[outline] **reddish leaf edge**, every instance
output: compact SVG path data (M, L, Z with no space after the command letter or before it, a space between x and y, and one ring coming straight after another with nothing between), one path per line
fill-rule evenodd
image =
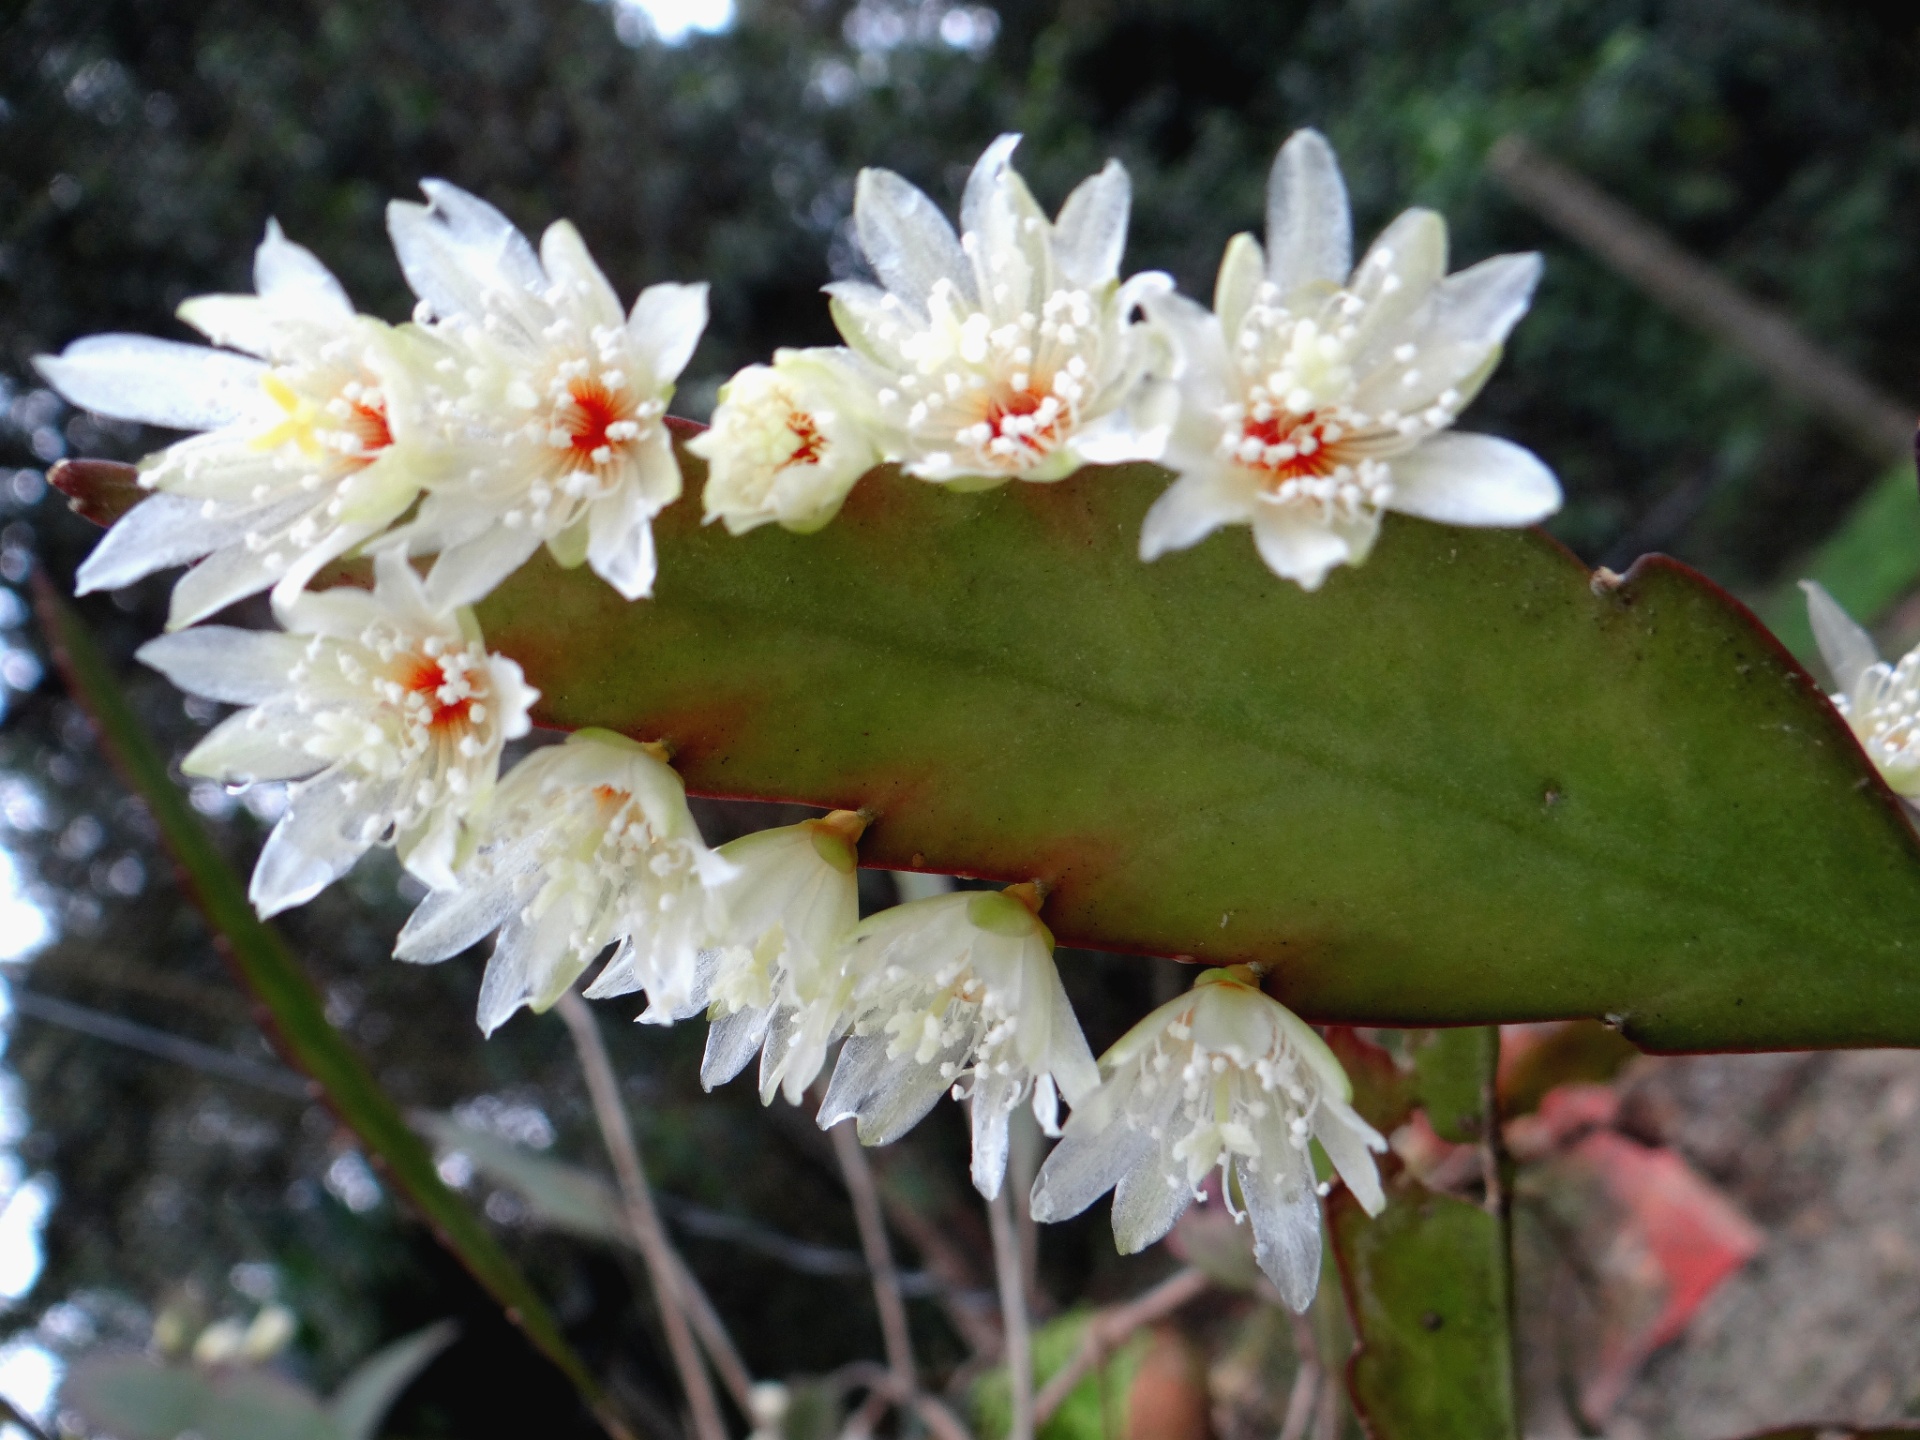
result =
M1647 588L1665 579L1696 591L1725 613L1778 662L1788 678L1811 692L1830 739L1855 759L1860 776L1857 785L1899 819L1913 863L1920 866L1920 837L1912 812L1885 781L1819 681L1743 601L1697 569L1660 552L1643 554L1623 573L1588 566L1571 548L1544 528L1535 525L1524 532L1575 570L1595 596L1628 609L1637 603ZM136 466L112 461L78 458L58 462L48 471L48 483L67 496L72 511L96 525L109 526L144 498ZM864 867L1010 882L1029 878L980 869L921 866L917 857L891 856L887 864ZM1060 931L1062 945L1197 964L1193 957L1104 938L1096 946L1076 945L1075 937ZM689 784L689 793L712 799L777 804L816 804L818 797L734 792ZM339 561L315 578L318 585L360 583L364 562ZM707 425L669 415L664 422L679 446L708 429ZM1746 1047L1728 1046L1696 1051L1666 1050L1634 1037L1630 1022L1620 1032L1646 1053L1744 1053ZM862 476L859 486L898 475L896 466L882 465ZM698 504L697 497L688 492L673 504ZM1505 1017L1507 1022L1522 1023L1529 1017ZM1561 1014L1531 1019L1565 1019Z

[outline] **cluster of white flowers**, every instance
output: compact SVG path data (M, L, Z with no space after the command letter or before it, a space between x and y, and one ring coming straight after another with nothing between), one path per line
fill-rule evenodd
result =
M1147 515L1139 544L1143 560L1192 545L1224 524L1251 524L1260 555L1276 574L1315 590L1333 567L1365 560L1388 509L1454 525L1520 526L1553 514L1562 500L1557 480L1531 452L1494 437L1451 433L1450 426L1490 375L1539 278L1538 256L1498 256L1449 277L1445 222L1428 210L1406 211L1353 268L1350 213L1343 181L1328 142L1309 129L1281 149L1269 182L1267 247L1242 234L1227 246L1210 314L1156 272L1120 279L1130 200L1127 176L1116 162L1080 185L1050 223L1009 161L1018 136L1001 136L978 161L964 192L958 236L930 199L891 171L862 171L853 215L860 248L880 283L842 282L827 287L846 349L780 352L772 367L750 366L723 389L712 429L691 446L711 463L705 513L737 533L771 521L802 532L823 526L876 461L897 462L907 475L961 489L1059 480L1087 464L1158 460L1178 477Z
M116 334L82 339L40 367L69 400L110 416L200 432L143 462L139 482L154 493L113 529L80 571L81 590L115 587L180 564L167 634L140 654L188 691L241 706L186 758L186 771L232 784L289 782L288 805L261 853L250 892L262 915L306 902L381 844L429 889L395 945L399 959L436 963L495 935L478 1002L482 1029L552 1006L605 956L588 997L645 993L647 1023L709 1017L703 1084L724 1083L758 1056L761 1097L799 1103L829 1069L817 1117L882 1145L913 1127L947 1093L970 1104L976 1188L999 1195L1016 1106L1061 1140L1032 1194L1038 1218L1064 1219L1112 1187L1118 1243L1133 1251L1164 1234L1214 1167L1282 1295L1303 1308L1317 1286L1319 1235L1311 1141L1369 1211L1383 1203L1371 1156L1382 1141L1357 1115L1332 1052L1242 971L1209 972L1095 1063L1062 986L1037 884L943 894L859 919L857 848L869 817L845 810L709 848L663 747L596 730L532 752L501 778L505 742L527 735L536 696L513 661L490 652L469 609L544 546L561 566L587 565L629 600L650 595L657 569L651 523L684 486L664 413L706 323L705 286L658 284L626 311L569 223L553 224L536 248L496 209L446 183L426 181L427 203L390 206L388 228L419 308L398 327L358 314L321 262L270 226L255 259L256 295L200 297L180 310L212 348ZM876 465L956 489L1059 481L1088 465L1158 460L1176 475L1144 520L1142 558L1192 545L1221 524L1248 523L1267 566L1309 590L1369 553L1386 509L1460 525L1526 525L1558 507L1555 478L1524 449L1449 428L1491 372L1538 279L1537 256L1500 256L1449 277L1444 222L1419 209L1398 218L1354 269L1345 185L1326 141L1304 130L1282 148L1271 177L1266 246L1243 234L1228 246L1210 313L1154 272L1122 279L1130 184L1117 162L1078 186L1050 220L1010 164L1017 136L997 139L971 172L956 231L927 196L886 170L860 174L854 228L876 280L828 287L844 347L781 351L724 386L712 426L687 447L707 462L704 515L738 535L770 523L803 533L826 524ZM1815 613L1857 731L1904 794L1920 795L1913 656L1891 671L1821 594ZM195 623L265 590L281 630L262 632Z

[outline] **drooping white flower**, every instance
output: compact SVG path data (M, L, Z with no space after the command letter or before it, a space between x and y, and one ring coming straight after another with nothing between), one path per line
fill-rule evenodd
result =
M1800 583L1807 596L1810 622L1823 659L1837 688L1831 699L1884 779L1909 805L1920 811L1920 647L1910 652L1894 665L1881 660L1871 637L1819 583L1803 579Z
M548 226L538 253L497 209L443 181L423 181L430 204L395 202L389 207L389 230L406 277L421 301L425 328L456 352L442 363L437 409L455 455L400 538L415 553L439 552L429 590L448 603L473 603L545 544L562 565L588 564L627 599L650 595L657 565L650 521L681 493L682 478L663 419L676 380L693 353L708 318L706 285L656 284L642 292L629 315L568 221Z
M839 282L828 287L836 323L850 347L873 366L885 453L919 478L977 488L1010 480L1057 481L1086 464L1158 458L1174 397L1151 379L1152 335L1130 317L1144 297L1171 290L1169 277L1153 273L1118 279L1130 205L1129 179L1117 161L1076 188L1050 223L1009 161L1019 136L1003 135L982 154L963 193L960 236L925 194L889 170L863 169L857 184L854 217L858 242L881 283Z
M1061 1140L1039 1172L1031 1198L1034 1218L1047 1223L1078 1215L1109 1189L1116 1191L1111 1219L1119 1251L1134 1254L1167 1234L1215 1166L1230 1205L1236 1195L1252 1223L1258 1262L1294 1310L1306 1309L1320 1278L1320 1210L1308 1140L1317 1138L1340 1176L1370 1215L1385 1204L1370 1151L1384 1151L1385 1141L1352 1109L1350 1083L1337 1059L1313 1030L1261 990L1244 967L1203 972L1190 992L1148 1014L1100 1059L1101 1087L1077 1106Z
M772 366L752 365L741 370L721 390L710 429L688 442L688 448L710 462L703 494L706 522L723 521L731 534L739 535L770 522L803 534L820 528L836 515L853 485L881 460L881 422L874 411L867 365L848 351L835 349L783 350L777 351Z
M1151 507L1142 530L1143 559L1191 546L1222 525L1250 523L1260 555L1274 573L1313 591L1337 565L1362 563L1375 541L1384 509L1463 526L1520 526L1545 518L1562 503L1559 482L1533 454L1508 441L1449 430L1496 366L1506 336L1528 306L1542 266L1537 254L1497 256L1449 277L1445 221L1431 211L1411 209L1392 222L1351 275L1351 221L1344 183L1331 148L1319 133L1303 129L1282 147L1270 176L1266 248L1244 233L1229 243L1219 271L1213 314L1179 295L1148 296L1146 307L1174 344L1181 408L1163 461L1181 477Z
M672 1020L697 1008L702 955L715 936L710 889L734 869L705 845L686 803L684 784L656 748L604 730L584 729L523 759L501 783L486 817L478 851L455 888L426 896L397 938L396 958L421 963L438 963L499 930L481 987L477 1021L488 1035L523 1005L541 1013L552 1006L609 945L619 947L591 994L620 994L644 987L653 1003L645 1020Z
M859 918L856 843L867 821L855 811L837 811L827 816L751 834L720 847L719 854L739 868L718 890L726 937L710 990L710 1031L700 1079L707 1090L734 1078L758 1052L761 1057L759 1084L763 1104L779 1091L797 1105L823 1066L830 1046L843 1030L852 988L845 951Z
M121 587L157 570L198 561L173 591L168 628L179 628L272 585L281 604L303 588L319 568L385 530L413 502L432 464L432 451L419 445L422 376L432 373L433 342L357 314L336 280L310 251L290 243L271 221L255 259L256 295L209 295L186 301L178 313L224 350L130 335L91 336L35 363L50 383L73 403L103 415L205 433L175 444L142 462L139 483L157 492L114 526L79 570L78 592Z
M298 781L255 866L249 895L263 917L305 902L344 873L373 845L391 843L405 867L432 888L449 888L474 839L474 822L493 792L503 743L528 732L533 691L515 661L489 653L470 612L448 612L429 603L419 579L403 558L391 553L375 557L375 588L302 593L281 609L285 634L206 625L150 641L136 653L185 691L248 707L222 722L182 762L185 773L231 783Z
M1057 1099L1076 1104L1097 1085L1098 1072L1055 968L1052 935L1037 917L1038 893L1031 884L997 892L958 892L903 904L869 918L857 928L846 963L853 980L850 1029L817 1119L823 1129L855 1117L863 1144L885 1145L910 1130L948 1089L972 1099L972 1179L989 1200L997 1195L1005 1173L1010 1113L1029 1095L1042 1128L1057 1132Z

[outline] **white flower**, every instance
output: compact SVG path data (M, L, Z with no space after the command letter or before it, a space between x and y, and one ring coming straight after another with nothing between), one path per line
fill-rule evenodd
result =
M1052 936L1035 914L1039 901L1034 885L1020 885L1001 892L956 892L895 907L861 922L846 964L853 977L851 1037L844 1044L817 1121L824 1128L855 1117L863 1144L885 1145L910 1130L949 1088L972 1099L972 1181L986 1198L996 1197L1004 1176L1010 1112L1031 1093L1035 1115L1048 1132L1057 1130L1057 1097L1076 1103L1098 1083L1098 1072L1054 966Z
M738 867L737 874L718 888L718 899L726 915L723 948L710 991L710 1031L701 1073L702 1085L709 1090L735 1077L757 1053L762 1057L759 1082L763 1104L779 1089L796 1105L824 1065L828 1048L842 1031L852 986L844 964L844 950L859 919L856 843L867 822L855 811L837 811L825 817L748 835L719 848L719 854Z
M1077 1107L1035 1183L1031 1213L1045 1223L1079 1214L1110 1188L1115 1190L1112 1221L1119 1251L1134 1254L1168 1233L1213 1167L1221 1168L1222 1192L1232 1204L1236 1192L1252 1222L1257 1261L1295 1311L1308 1307L1320 1276L1320 1210L1308 1141L1315 1138L1368 1214L1377 1214L1385 1202L1369 1151L1384 1151L1385 1141L1350 1107L1351 1085L1338 1061L1317 1034L1237 969L1203 972L1190 992L1150 1013L1101 1058L1102 1086Z
M618 994L645 987L654 1003L644 1019L679 1018L696 1007L701 952L709 947L713 930L709 887L730 875L733 868L705 846L686 802L683 783L657 750L608 731L587 728L522 760L501 783L487 817L479 852L464 870L457 888L426 897L400 933L394 953L402 960L432 964L454 955L499 930L481 987L478 1022L488 1035L524 1004L539 1013L551 1007L609 944L619 949L591 993Z
M443 181L423 181L430 205L395 202L389 208L389 229L406 277L421 300L426 327L457 353L444 362L438 409L457 458L436 482L402 540L414 553L440 552L428 587L449 604L476 602L545 543L561 565L587 563L629 600L650 594L656 568L651 519L681 494L682 478L663 419L674 381L689 360L707 321L706 285L657 284L644 290L628 315L572 225L562 220L545 230L539 254L498 210Z
M1891 789L1920 810L1920 648L1911 651L1893 666L1881 660L1870 634L1852 620L1828 592L1815 581L1800 581L1807 596L1810 622L1823 659L1838 690L1830 697Z
M492 793L504 740L527 734L533 692L514 661L489 653L469 612L448 613L429 604L418 578L401 556L377 556L372 593L346 587L298 596L281 611L287 634L202 626L150 641L136 654L186 691L250 707L224 720L184 759L184 772L232 784L299 779L256 864L249 895L263 916L303 903L344 873L373 844L392 843L406 868L431 887L448 888L473 839L473 821Z
M1118 279L1130 204L1129 181L1117 161L1078 186L1050 223L1009 161L1019 136L1003 135L982 154L964 191L960 237L925 194L891 171L863 169L857 183L854 220L860 247L884 288L856 281L829 285L835 321L850 347L872 365L887 454L918 478L975 488L1008 480L1055 481L1086 464L1157 458L1163 445L1173 396L1149 379L1151 332L1129 318L1143 298L1172 288L1164 274Z
M721 391L710 429L688 442L688 448L710 462L703 493L706 523L722 520L731 534L739 535L771 521L803 534L831 521L855 483L881 460L871 399L862 395L865 366L844 349L778 350L772 367L753 365L740 370Z
M225 350L122 334L92 336L35 363L66 398L96 413L171 428L209 432L169 447L142 463L140 483L159 492L116 524L79 570L78 592L121 587L156 570L201 560L174 589L168 628L180 628L271 585L283 604L322 566L385 530L416 499L429 459L417 445L420 375L430 372L431 341L356 314L338 282L310 252L287 241L271 221L255 259L256 296L210 295L186 301L178 313Z
M1274 573L1315 590L1334 566L1363 562L1375 541L1384 509L1460 525L1519 526L1543 519L1562 503L1558 481L1532 453L1501 439L1448 431L1496 366L1505 337L1527 308L1541 268L1538 255L1500 255L1448 277L1446 224L1430 210L1409 209L1389 226L1351 276L1351 218L1338 164L1322 135L1303 129L1281 149L1270 176L1266 252L1250 235L1235 236L1222 259L1212 315L1180 295L1149 296L1145 307L1174 343L1181 404L1164 462L1181 477L1148 511L1140 541L1144 560L1192 545L1222 525L1250 522L1261 557Z

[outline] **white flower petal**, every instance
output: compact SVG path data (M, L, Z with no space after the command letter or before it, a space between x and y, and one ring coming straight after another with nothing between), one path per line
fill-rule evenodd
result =
M1080 1214L1118 1184L1122 1176L1158 1151L1145 1131L1117 1119L1103 1128L1069 1122L1065 1136L1053 1149L1037 1175L1030 1198L1030 1210L1036 1221L1051 1224ZM1083 1112L1076 1110L1074 1120L1078 1120Z
M1218 327L1227 334L1238 335L1243 320L1266 279L1266 258L1264 248L1252 234L1240 233L1231 238L1223 254L1216 281L1213 314L1218 317Z
M1178 1166L1162 1147L1150 1153L1122 1176L1115 1189L1111 1220L1117 1249L1123 1254L1137 1254L1166 1235L1192 1202L1193 1196Z
M589 962L572 954L565 942L567 916L556 908L530 923L517 916L504 925L484 973L475 1015L480 1029L489 1036L523 1006L539 1011L549 1008L571 985Z
M276 219L269 219L264 239L256 251L254 267L255 290L260 297L296 306L304 311L345 321L354 315L354 307L340 283L311 251L287 240Z
M642 499L636 487L630 485L594 504L591 511L587 556L590 567L628 601L649 596L657 574L657 559L651 525L652 508Z
M1823 660L1832 678L1835 690L1843 694L1851 692L1865 673L1881 661L1871 637L1818 582L1803 579L1799 583L1807 598L1809 621Z
M542 536L530 527L512 528L497 526L470 540L442 549L427 577L427 592L434 605L447 608L476 604L524 564L541 545Z
M1321 1267L1321 1208L1313 1189L1306 1184L1288 1185L1270 1176L1252 1174L1244 1163L1235 1165L1254 1233L1256 1261L1279 1291L1285 1303L1297 1313L1304 1313L1311 1306L1319 1287Z
M619 325L625 318L617 294L589 252L577 229L570 221L560 220L549 226L542 237L540 255L542 266L551 284L573 291L566 303L584 307L599 325Z
M998 193L1008 180L1012 154L1022 138L1018 133L1003 133L987 146L971 170L962 194L961 213L962 231L986 231L993 222L992 211L1002 198Z
M511 882L477 878L454 889L430 892L420 903L396 937L394 958L413 963L439 963L471 947L508 921L522 906Z
M278 723L257 724L252 711L229 716L205 736L182 760L182 772L188 775L208 778L232 785L305 779L325 767L326 760L307 751L298 732L288 726L294 715L269 711L268 719Z
M970 1105L971 1153L970 1175L976 1190L989 1201L997 1198L1004 1182L1008 1155L1011 1112L1021 1098L1019 1084L998 1076L978 1079Z
M1403 513L1448 524L1479 526L1523 526L1535 523L1559 510L1563 493L1553 473L1529 450L1494 436L1446 431L1391 461L1393 491L1389 507Z
M1101 172L1078 185L1062 205L1056 226L1055 255L1063 277L1088 290L1116 280L1125 246L1130 210L1130 179L1118 160L1109 160Z
M1263 504L1256 507L1253 516L1254 543L1262 559L1275 575L1293 580L1308 592L1318 589L1332 568L1350 562L1354 547L1315 515L1300 513L1290 507Z
M709 305L707 283L692 284L662 283L648 287L639 294L627 324L638 345L651 357L656 384L666 384L680 375L691 358L708 321Z
M294 635L218 626L206 626L164 635L144 644L136 652L136 658L164 674L178 689L227 703L250 705L264 702L288 686L290 673L301 660L307 642Z
M187 563L243 535L250 518L244 515L238 525L209 523L206 504L198 499L162 493L140 502L107 531L81 566L76 577L75 594L120 588L160 569Z
M1501 344L1529 307L1543 270L1543 258L1537 253L1495 255L1440 282L1434 293L1436 311L1427 343L1453 343L1490 346Z
M439 316L480 315L488 294L544 288L545 278L530 243L494 206L442 180L422 180L421 188L429 196L429 205L395 201L388 206L388 229L409 287Z
M773 1014L773 1006L738 1010L710 1021L708 1036L701 1067L700 1078L703 1089L710 1091L736 1077L760 1052L767 1038Z
M1384 1208L1385 1198L1372 1154L1386 1151L1386 1141L1345 1102L1325 1095L1315 1117L1313 1133L1343 1181L1369 1215L1377 1215Z
M924 315L934 284L947 279L972 299L971 269L952 226L924 193L894 172L869 167L860 172L856 186L854 218L860 249L885 288Z
M240 600L271 587L289 556L277 555L271 550L254 551L238 543L215 552L178 579L171 596L167 626L170 631L188 627Z
M860 1141L867 1146L891 1144L916 1126L948 1090L950 1083L941 1073L941 1065L964 1061L965 1049L949 1050L923 1066L907 1054L890 1060L887 1055L888 1043L885 1036L852 1037L845 1042L817 1119L823 1130L850 1118L857 1119Z
M1141 559L1149 562L1168 552L1188 548L1222 526L1251 520L1255 502L1247 495L1245 485L1222 466L1185 472L1154 501L1143 522L1140 544Z
M1338 286L1344 283L1352 266L1351 216L1346 189L1335 154L1323 135L1312 129L1298 130L1279 151L1268 179L1267 248L1270 278L1285 298L1317 283Z
M347 872L374 841L361 838L362 801L348 796L345 777L331 772L293 789L287 810L270 834L257 860L248 895L262 919L306 902Z
M206 347L125 334L104 334L76 340L57 357L37 356L35 367L66 400L93 413L180 430L203 431L239 424L271 425L279 413L260 384L266 368L258 359Z

